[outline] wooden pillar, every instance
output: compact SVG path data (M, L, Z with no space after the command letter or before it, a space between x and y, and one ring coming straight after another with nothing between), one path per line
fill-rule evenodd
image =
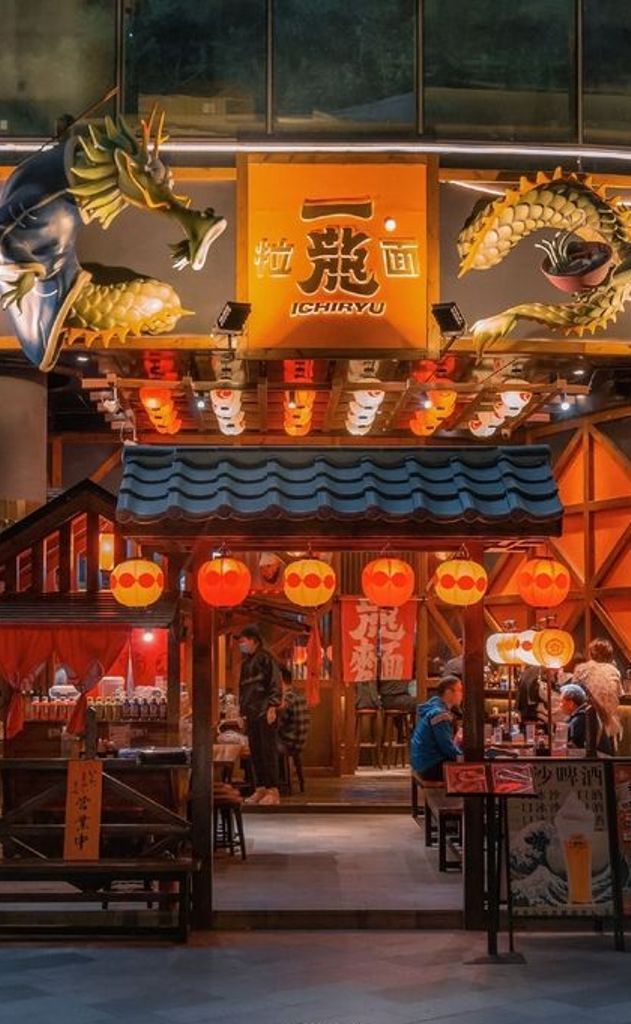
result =
M428 674L429 634L429 611L427 601L427 597L429 581L429 556L426 552L422 552L418 555L417 562L418 591L421 596L417 603L415 668L416 666L417 704L427 700Z
M484 601L465 608L463 617L464 691L464 749L465 761L482 761L484 756L484 640L485 634ZM482 800L465 800L464 902L465 927L478 930L484 926L484 826ZM468 545L469 556L476 562L483 562L484 548L478 543Z
M86 535L86 589L88 593L97 593L99 589L99 513L94 510L88 510L86 517L87 522Z
M200 862L200 869L193 877L193 926L198 929L210 928L212 917L212 743L211 732L212 710L212 677L211 652L214 646L215 612L206 606L194 587L193 601L192 732L193 736L192 757L192 841L193 857ZM199 563L195 560L195 573Z
M41 538L33 544L31 550L31 571L30 590L37 595L43 594L45 590L44 563L44 542Z
M71 535L72 525L72 520L67 520L60 525L59 534L59 567L58 571L59 587L59 592L63 594L69 593L72 588L72 539Z
M180 701L181 667L180 652L181 618L179 604L173 621L168 628L167 643L167 743L173 745L177 745L179 737Z
M332 644L333 662L332 666L333 680L332 703L332 766L334 776L339 777L348 772L347 756L348 754L345 723L346 715L346 704L342 679L341 622L341 600L337 597L332 608Z

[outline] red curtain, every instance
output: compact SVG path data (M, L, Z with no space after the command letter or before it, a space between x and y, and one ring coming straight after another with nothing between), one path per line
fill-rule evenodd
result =
M163 628L150 629L133 629L131 633L131 651L134 685L137 686L154 685L156 678L161 676L166 678L167 672L167 640L168 630Z
M6 717L5 736L10 739L17 735L24 726L25 712L24 691L29 687L38 671L52 654L54 634L52 630L23 627L0 629L0 672L12 688L12 693Z
M100 628L65 627L56 631L54 646L59 662L66 668L69 678L79 690L80 694L68 723L67 731L72 734L81 734L85 729L85 720L87 705L87 695L99 682L119 656L128 639L128 630L124 629L115 630Z

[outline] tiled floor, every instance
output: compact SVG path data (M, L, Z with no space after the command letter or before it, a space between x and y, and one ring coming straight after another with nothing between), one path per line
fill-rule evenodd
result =
M459 910L462 906L462 876L457 873L439 873L437 849L425 849L422 832L408 814L294 814L258 813L243 815L248 859L244 862L220 852L215 861L216 909L221 910Z
M628 955L612 953L610 937L597 935L571 936L518 936L518 946L528 959L525 965L474 966L465 962L485 950L483 939L463 932L255 933L205 935L194 947L77 946L71 947L5 947L0 956L0 1023L10 1024L274 1024L542 1024L631 1024L631 986Z
M292 796L283 796L283 805L288 806L311 804L348 804L355 807L359 805L409 808L411 796L409 767L383 770L362 767L353 775L338 777L321 777L307 776L304 795L299 793L294 778Z

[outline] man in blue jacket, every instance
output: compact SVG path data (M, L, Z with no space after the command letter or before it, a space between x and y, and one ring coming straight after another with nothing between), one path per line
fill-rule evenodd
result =
M442 678L437 687L437 693L418 708L416 721L411 740L411 766L426 781L441 782L443 778L443 762L448 761L455 761L463 752L454 740L454 726L455 718L451 709L461 704L463 693L463 683L458 677L451 675Z

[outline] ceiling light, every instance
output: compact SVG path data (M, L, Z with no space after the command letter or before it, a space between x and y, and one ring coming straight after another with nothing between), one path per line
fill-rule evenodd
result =
M155 638L155 633L151 630L145 630L142 635L142 638L145 643L152 643Z
M81 363L87 363L89 360L89 356L84 354L78 354L76 357L76 362Z
M198 397L196 401L196 405L197 409L202 410L206 409L206 402L204 398L200 396L201 397Z
M389 232L393 232L397 228L397 223L395 219L391 217L387 217L384 221L384 226L385 230Z
M579 366L572 371L573 375L577 377L581 377L585 375L587 371L586 371L585 367Z
M564 394L561 399L560 405L560 409L565 412L569 411L571 407L571 404L566 394Z
M424 409L429 409L433 408L433 403L431 398L426 394L423 399L421 404Z

